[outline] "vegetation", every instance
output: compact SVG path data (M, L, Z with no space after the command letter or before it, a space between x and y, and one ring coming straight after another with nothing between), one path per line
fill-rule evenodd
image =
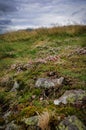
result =
M85 107L81 108L77 108L71 104L66 105L55 106L53 102L54 100L58 98L67 90L75 89L79 89L86 90L86 81L86 51L85 53L86 45L86 26L82 26L79 25L75 26L70 26L47 28L41 28L30 31L26 30L8 33L6 34L0 35L0 102L1 106L0 113L2 116L4 111L5 113L7 109L8 110L14 111L13 112L9 118L9 121L15 120L20 124L22 118L27 117L29 117L40 114L39 119L39 126L40 126L42 130L49 130L49 124L47 123L53 122L52 115L50 118L50 113L54 112L54 115L60 115L61 117L62 118L69 115L75 115L85 123L86 119L85 121L86 116ZM42 78L45 77L49 78L53 78L54 76L57 77L63 77L65 78L65 82L62 87L55 91L55 93L51 90L48 95L48 97L43 97L44 95L45 90L43 89L35 88L35 83L38 78ZM9 91L12 89L14 81L18 82L20 87L18 88L17 93ZM49 75L52 71L54 74L53 76ZM47 124L45 125L44 126L47 128L44 129L43 125L43 124ZM58 119L54 117L54 121ZM42 120L42 116L43 118L45 120ZM16 113L14 112L17 111Z

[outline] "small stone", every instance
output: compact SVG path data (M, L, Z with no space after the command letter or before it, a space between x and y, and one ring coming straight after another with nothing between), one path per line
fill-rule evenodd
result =
M35 99L36 97L36 95L32 95L32 99Z
M43 99L43 97L41 97L40 100L41 102Z
M5 123L8 123L8 119L12 112L10 111L9 111L5 113L3 117L5 119Z
M22 120L26 125L33 126L37 126L38 122L38 116L33 116L29 118L25 118Z
M15 81L15 82L12 89L11 88L10 92L16 92L19 87L19 85L17 81Z

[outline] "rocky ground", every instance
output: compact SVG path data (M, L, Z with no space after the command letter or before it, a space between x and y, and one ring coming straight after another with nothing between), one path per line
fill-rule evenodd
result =
M70 26L68 27L61 27L49 29L42 29L34 30L31 32L26 31L22 31L4 34L5 35L0 35L0 130L86 130L86 42L86 26Z

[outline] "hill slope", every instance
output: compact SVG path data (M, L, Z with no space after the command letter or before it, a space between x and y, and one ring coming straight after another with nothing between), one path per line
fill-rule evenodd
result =
M30 125L25 119L27 119L33 116L39 116L43 112L44 116L42 115L44 122L41 121L41 118L39 118L39 125L42 129L43 122L46 128L42 130L48 129L52 129L57 130L60 122L68 116L75 115L86 125L86 86L86 30L86 26L68 26L66 27L56 27L47 29L43 28L37 29L30 32L26 30L27 31L22 31L9 33L0 35L0 101L1 107L0 112L1 116L0 120L0 124L3 129L9 128L9 123L13 121L18 125L22 127L21 129L29 129L31 130ZM67 103L64 103L64 97L59 99L65 92L71 96L67 99ZM46 121L45 117L50 119L46 125ZM37 128L32 128L34 130ZM61 77L63 80L61 81ZM84 97L83 95L84 92Z

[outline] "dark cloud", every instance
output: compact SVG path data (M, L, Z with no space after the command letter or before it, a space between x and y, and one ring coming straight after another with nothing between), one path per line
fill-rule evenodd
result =
M0 0L0 11L2 14L12 12L17 10L15 2L15 0L1 0L3 1Z
M0 20L0 26L3 25L7 25L11 24L11 21L9 20Z
M12 19L8 19L8 15L12 14L12 12L16 12L17 10L17 5L15 1L16 0L0 0L0 33L4 33L9 27L12 23L11 20Z

